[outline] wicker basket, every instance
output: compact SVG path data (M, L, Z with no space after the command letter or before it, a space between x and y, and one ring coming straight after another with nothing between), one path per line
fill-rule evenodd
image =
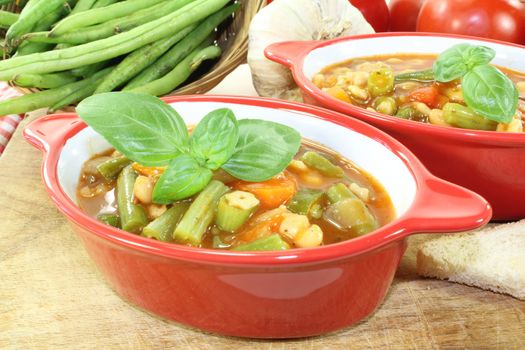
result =
M169 95L179 95L202 94L212 89L227 75L238 66L246 61L248 45L248 32L251 21L255 14L266 4L266 0L236 0L241 2L241 7L230 20L224 23L217 29L216 40L217 44L223 49L223 53L220 59L210 66L203 64L203 67L193 74L188 83L170 93ZM25 88L14 86L20 92L26 94L40 91L37 89L29 88ZM13 12L17 12L18 8L14 5L7 5L2 8Z

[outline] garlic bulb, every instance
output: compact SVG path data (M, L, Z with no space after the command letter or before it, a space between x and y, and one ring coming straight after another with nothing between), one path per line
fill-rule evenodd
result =
M248 61L252 74L254 85L260 96L271 97L293 100L301 100L297 87L288 68L267 59L264 55L265 48L273 43L287 41L316 40L324 40L338 37L358 34L373 33L373 29L364 18L358 9L351 5L348 0L274 0L271 4L262 9L253 19L249 31L249 40Z

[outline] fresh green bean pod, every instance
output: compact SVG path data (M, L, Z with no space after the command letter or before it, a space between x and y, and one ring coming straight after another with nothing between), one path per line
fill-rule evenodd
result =
M127 166L133 162L125 156L120 156L118 157L113 157L102 163L97 166L97 169L99 172L105 179L110 180L117 178L118 174Z
M330 205L325 211L323 217L326 220L343 230L348 230L350 229L358 235L364 235L378 228L379 226L377 221L364 202L357 198L345 198Z
M392 92L394 88L394 75L392 70L387 68L382 68L375 71L370 72L368 80L368 90L371 96L375 97L387 94Z
M168 242L172 241L173 239L172 235L175 228L185 213L189 209L190 204L186 202L182 202L180 203L176 203L159 217L150 223L143 229L142 234L147 237L156 239L161 241Z
M87 78L98 72L110 64L110 62L108 61L102 61L104 62L100 62L89 65L84 66L70 70L71 74L77 77Z
M336 184L329 187L326 193L330 203L335 203L348 198L357 198L355 195L345 184L341 183Z
M446 103L443 108L443 118L446 122L452 126L460 128L478 130L484 130L493 131L497 129L498 123L494 121L488 119L476 113L468 107L460 104L454 103Z
M292 212L297 214L306 215L310 217L320 218L319 212L322 214L321 204L324 197L324 192L320 190L312 189L300 189L294 196L287 205L287 208Z
M0 6L7 5L12 3L16 1L14 0L0 0Z
M97 220L102 222L106 224L107 225L119 228L121 227L120 218L118 215L114 214L100 214L97 216Z
M130 90L148 83L164 76L174 69L177 65L203 42L207 39L217 26L238 9L239 4L234 4L223 9L205 19L197 28L187 35L184 39L174 46L160 58L139 74L134 78L125 86L124 90Z
M223 7L229 0L197 0L170 14L131 30L102 40L65 49L12 58L8 60L0 61L0 79L9 79L13 76L22 72L31 73L47 73L59 70L65 70L107 60L130 52L149 43L169 35L203 19Z
M49 13L36 24L33 30L37 32L49 30L53 24L68 14L66 7L62 7L60 10ZM44 52L52 49L53 45L45 43L29 42L22 42L18 47L16 52L17 56L29 55L33 53ZM68 1L67 4L70 5L74 4L74 1Z
M68 95L62 99L56 102L50 106L49 111L52 113L61 109L67 106L77 103L90 96L93 95L98 85L103 79L107 74L102 75L98 79L94 80L92 84L88 84L82 87Z
M93 8L99 8L106 7L115 3L120 0L97 0L93 6Z
M89 10L90 9L91 9L97 0L79 0L72 10L71 13L71 15Z
M204 234L209 226L213 221L218 202L221 196L227 192L229 188L219 181L212 180L205 189L200 192L192 203L173 233L174 240L181 243L187 243L196 246L200 245Z
M177 42L179 41L195 28L196 24L194 24L169 37L150 44L139 49L125 57L116 67L101 83L97 88L95 93L109 92L120 86L128 81L158 58Z
M224 231L233 233L246 223L253 213L258 209L260 202L254 195L248 192L240 191L233 191L222 196L219 201L215 221L218 228Z
M2 101L0 101L0 114L4 115L15 114L20 114L24 113L52 105L63 99L72 93L88 85L94 85L99 78L109 72L109 68L95 74L91 77L80 81L75 82L56 88L25 95Z
M77 81L77 78L70 73L66 72L60 72L62 73L42 74L43 75L35 74L21 74L14 77L12 81L18 86L23 87L29 87L43 89L51 89L59 87Z
M133 193L134 185L137 175L131 166L129 165L123 169L117 180L116 195L119 215L121 220L122 229L129 232L137 234L148 224L147 216L143 207L134 203L134 197Z
M58 12L62 6L63 7L66 2L63 0L46 0L37 2L26 11L23 11L16 22L12 24L6 34L6 42L10 47L14 47L18 46L21 37L25 34L30 32L34 28L37 23L47 15L51 13Z
M221 49L217 46L210 46L202 49L198 48L195 50L186 58L182 61L170 72L162 78L156 80L139 87L129 90L134 92L152 94L150 95L159 96L164 95L174 90L189 78L192 73L198 68L203 61L216 58L221 55Z
M5 28L10 26L16 22L19 18L19 14L14 13L7 11L0 10L0 27L4 27Z
M116 34L128 31L139 26L158 19L177 10L190 3L195 0L169 0L169 1L157 4L151 8L141 10L131 15L116 19L100 24L87 27L77 31L68 32L61 35L56 35L50 36L50 32L31 33L25 36L26 40L34 42L60 43L83 44L110 37Z
M409 81L428 82L431 82L435 80L434 70L432 69L428 69L426 70L418 71L414 72L410 72L396 75L395 80L396 82Z
M235 247L231 250L240 251L264 251L281 250L285 250L290 249L289 245L283 240L279 234L272 234L272 235L244 244Z
M333 164L332 162L320 154L312 151L308 151L302 155L301 160L309 167L319 171L322 174L329 177L340 178L344 177L344 172L342 168Z
M164 0L130 0L116 3L107 6L97 8L97 4L96 2L93 8L67 17L55 25L50 34L51 36L58 35L84 27L105 22L113 19L122 17L133 13L139 10L150 7Z

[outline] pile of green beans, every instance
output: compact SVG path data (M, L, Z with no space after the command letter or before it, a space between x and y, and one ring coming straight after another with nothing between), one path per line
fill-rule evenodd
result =
M228 0L28 0L19 14L0 11L0 27L7 28L3 49L5 58L0 61L0 79L22 87L42 89L37 93L0 102L0 114L23 113L39 108L48 107L53 111L78 102L93 94L123 89L147 93L159 96L169 93L184 83L201 65L203 61L215 59L221 55L221 49L214 44L215 29L241 7L238 1Z

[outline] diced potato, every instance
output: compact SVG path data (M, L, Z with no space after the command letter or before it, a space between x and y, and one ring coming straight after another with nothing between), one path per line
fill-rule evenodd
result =
M249 192L241 191L238 190L224 195L229 205L241 209L246 210L251 209L258 206L260 202L253 194Z
M293 241L296 246L300 248L306 248L315 247L321 245L323 238L323 232L321 228L317 225L312 225L304 231L296 235Z

